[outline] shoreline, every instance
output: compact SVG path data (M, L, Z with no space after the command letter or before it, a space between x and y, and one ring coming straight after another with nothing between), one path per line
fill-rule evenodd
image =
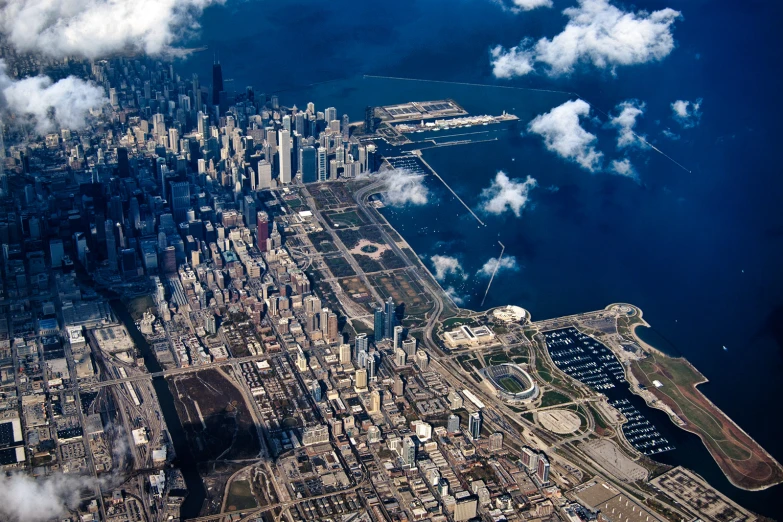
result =
M721 417L728 420L731 424L753 443L768 460L768 465L776 467L783 472L783 466L773 457L752 437L699 390L698 386L710 380L693 365L686 357L673 357L640 338L635 329L641 326L651 328L650 324L644 319L642 309L629 303L611 303L602 310L578 313L560 317L541 320L535 322L547 322L555 320L565 320L603 311L610 311L617 306L627 306L633 309L636 315L631 317L639 320L628 327L632 339L647 353L671 359L677 359L684 362L699 376L700 380L692 385L694 391L699 394L718 415L717 420ZM674 425L682 430L697 436L720 470L732 486L742 490L751 492L762 491L783 483L783 479L773 483L755 487L748 487L737 484L732 476L728 474L714 453L712 447L705 442L706 435L698 431L694 431L686 427L694 422L684 417L685 425L680 425L671 415L677 413L662 400L654 396L660 402L661 406L654 405L631 385L631 381L627 379L631 392L643 399L648 407L663 411ZM420 264L430 275L442 294L451 302L451 297L447 294L439 282L432 275L429 269L401 234L396 230L382 213L378 212L385 224L395 231L416 257ZM471 315L476 314L485 314L498 307L492 307L482 311L476 311L457 307L458 312L467 312ZM532 314L529 312L528 324L533 325ZM372 193L382 193L382 187ZM631 372L630 366L626 371Z
M651 327L642 317L642 310L634 306L637 311L642 322L633 324L629 329L634 339L644 350L662 357L679 360L685 363L696 373L700 376L701 380L692 384L693 390L701 396L721 417L729 422L752 442L769 461L768 465L777 467L779 471L783 471L783 466L749 434L702 392L697 387L710 381L685 357L672 357L639 338L634 331L639 326ZM685 417L686 425L681 425L675 421L666 409L650 403L644 395L639 393L634 387L630 386L632 392L643 399L648 406L665 412L675 426L698 437L725 477L733 486L745 491L754 492L765 490L783 483L783 478L773 483L755 487L744 486L736 483L733 477L727 473L711 447L705 440L707 434L687 428L694 423ZM663 400L655 398L665 405ZM628 367L628 371L633 371Z

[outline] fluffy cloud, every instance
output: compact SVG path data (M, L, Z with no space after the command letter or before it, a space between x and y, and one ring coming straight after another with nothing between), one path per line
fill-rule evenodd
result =
M449 275L461 276L464 280L466 276L460 262L456 257L435 255L430 258L435 272L435 276L437 280L442 281Z
M622 148L634 145L639 146L644 146L644 144L633 130L638 117L643 115L645 110L645 104L636 100L630 100L617 105L616 110L618 114L610 119L609 125L619 130L618 133L617 147Z
M497 258L492 258L487 261L477 273L478 277L491 277L496 270L498 273L505 270L508 271L515 271L519 270L516 258L513 256L507 256L502 258L499 263Z
M10 116L15 122L33 125L36 132L41 134L62 128L79 129L86 125L88 116L91 110L100 108L107 103L103 88L93 83L71 76L55 82L47 76L37 76L15 81L7 75L5 62L0 59L0 102L3 112Z
M552 7L552 0L513 0L514 5L518 8L525 11L534 9L542 7Z
M667 138L668 139L675 141L680 139L680 135L677 134L667 128L662 131L663 136Z
M21 474L13 474L9 476L0 474L0 519L11 522L42 522L55 518L61 518L67 514L67 509L75 509L79 502L81 489L95 486L90 478L59 474L37 480L29 476Z
M624 158L621 160L613 160L610 165L610 171L616 174L634 179L638 179L638 175L635 169L632 164L628 158Z
M533 67L527 68L531 60L545 64L549 74L554 76L571 73L579 63L589 63L601 69L640 64L661 60L670 54L675 45L671 27L680 16L678 11L668 8L649 13L645 11L626 12L610 4L608 0L579 0L579 6L565 9L563 13L570 18L563 31L551 39L543 38L533 45L523 41L519 46L509 49L499 48L493 49L493 65L503 60L503 65L498 71L508 73L518 70L520 75L529 73ZM521 62L517 70L514 66L513 61Z
M398 169L385 172L383 175L387 182L387 191L385 195L384 201L392 206L419 205L425 205L428 201L429 190L424 184L424 176L416 174L406 170Z
M444 290L445 292L453 302L456 306L462 306L465 301L465 297L461 296L455 288L450 286Z
M682 100L678 100L672 103L671 106L674 118L685 128L689 128L694 127L699 124L702 113L701 114L702 97L693 102Z
M94 59L117 54L142 53L153 55L178 52L172 46L177 38L198 28L196 20L205 8L213 4L222 4L225 0L8 0L0 4L0 30L17 49L58 57L77 56Z
M528 130L543 137L547 149L556 153L563 158L577 163L582 167L592 172L600 170L603 154L595 149L596 137L580 126L580 117L589 115L590 105L581 99L568 101L546 113L536 117L528 125Z
M511 0L511 6L508 6L508 3L503 0L495 0L505 8L507 7L512 11L517 12L534 10L535 9L545 7L549 8L553 6L552 0Z
M506 79L526 75L534 70L533 60L534 61L533 53L519 46L507 50L501 46L497 46L490 51L493 68L493 73L496 78L501 78Z
M494 214L501 214L510 209L518 218L521 214L521 212L529 201L529 193L533 188L537 186L537 181L529 175L525 181L519 181L514 179L510 179L504 172L499 171L489 187L483 189L481 194L482 204L482 209L487 212Z

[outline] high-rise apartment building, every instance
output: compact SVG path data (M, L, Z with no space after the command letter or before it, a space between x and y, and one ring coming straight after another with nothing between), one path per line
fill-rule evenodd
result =
M286 130L279 130L279 147L278 151L279 155L279 179L282 184L290 184L292 180L291 147L291 143L290 132Z
M302 176L302 183L312 183L318 181L317 152L315 148L311 146L306 146L300 149L300 153L299 164Z
M477 440L480 436L482 419L480 412L473 412L469 417L469 423L468 430L470 435L473 440Z

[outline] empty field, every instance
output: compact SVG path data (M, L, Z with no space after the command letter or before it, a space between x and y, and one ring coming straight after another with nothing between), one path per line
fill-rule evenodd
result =
M174 396L176 409L196 461L200 462L214 460L220 457L230 460L255 457L260 449L254 423L247 405L241 392L221 371L214 369L207 369L195 373L169 378L169 386Z
M258 505L255 497L253 494L248 480L235 480L230 486L226 506L229 511L254 508Z

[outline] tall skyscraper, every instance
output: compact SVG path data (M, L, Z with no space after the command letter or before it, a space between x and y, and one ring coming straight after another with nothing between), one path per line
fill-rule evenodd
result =
M301 170L303 183L310 183L318 181L317 155L315 147L309 146L304 146L300 151L299 165Z
M51 267L54 269L61 268L62 266L64 255L64 247L62 239L52 239L49 244L50 249Z
M376 358L374 353L369 353L366 362L367 376L369 380L375 379L376 375L376 364L377 366Z
M220 92L224 91L222 68L220 62L216 61L213 65L213 69L212 74L213 85L212 104L218 106L220 102Z
M267 240L269 236L269 218L267 213L263 211L258 211L256 217L256 246L260 252L266 252L267 248Z
M357 389L366 389L368 380L367 375L367 370L363 368L356 370L355 375L355 385Z
M376 413L380 411L380 406L381 402L380 393L378 390L372 390L370 397L370 413Z
M356 335L355 342L355 346L356 352L367 352L369 347L369 341L366 333L361 333Z
M171 182L171 198L172 212L176 223L180 223L186 221L187 217L187 211L190 206L190 184L187 182Z
M279 133L279 140L280 182L284 184L290 184L292 180L291 148L290 131L282 130Z
M336 108L332 107L329 107L325 109L324 114L324 118L326 122L330 122L337 119L337 113Z
M398 325L393 327L393 349L400 349L402 345L402 341L404 329L401 325Z
M541 485L546 485L549 481L550 464L544 455L540 455L537 464L536 477Z
M460 430L460 419L456 414L452 414L448 416L447 427L447 431L450 433L458 433Z
M326 181L328 180L328 170L327 153L327 149L320 147L317 150L317 173L319 182Z
M271 188L272 184L272 165L266 159L262 159L264 160L259 161L257 170L258 170L257 174L258 180L256 187L257 190L262 190L266 189Z
M402 445L402 459L405 467L411 468L415 467L416 455L416 447L413 441L410 436L406 436L403 440Z
M399 397L403 395L404 391L404 383L401 377L397 375L394 380L392 390L395 395Z
M469 431L470 435L473 440L477 440L479 438L481 430L481 421L482 423L481 413L477 411L471 414L469 418Z
M530 448L528 447L523 447L521 454L521 460L522 464L526 467L528 471L533 471L537 470L538 465L538 461L539 455Z
M112 271L116 271L118 268L118 259L117 254L118 254L115 230L115 222L111 219L107 219L104 224L104 233L106 237L106 241L107 259L109 263L109 267Z
M314 380L311 385L311 391L313 398L315 402L320 402L322 398L322 390L320 384L318 380Z
M350 135L349 118L347 114L342 115L342 126L341 124L342 136L344 141L348 141Z
M384 332L386 320L385 319L385 314L383 309L379 309L374 311L374 341L377 343L384 338Z
M350 363L351 359L351 348L349 344L341 344L339 348L339 360L340 364L345 365Z
M250 195L246 195L243 202L243 215L245 226L251 229L255 229L257 224L257 215L255 199Z
M384 337L389 339L393 334L393 330L396 325L395 305L392 297L390 296L385 303L385 307L384 312L385 316L385 320Z
M117 149L118 167L118 173L119 177L124 178L130 176L130 166L129 162L128 149L124 147L120 147Z
M195 110L201 111L202 107L201 89L200 86L199 79L197 74L192 74L192 87L195 106Z

